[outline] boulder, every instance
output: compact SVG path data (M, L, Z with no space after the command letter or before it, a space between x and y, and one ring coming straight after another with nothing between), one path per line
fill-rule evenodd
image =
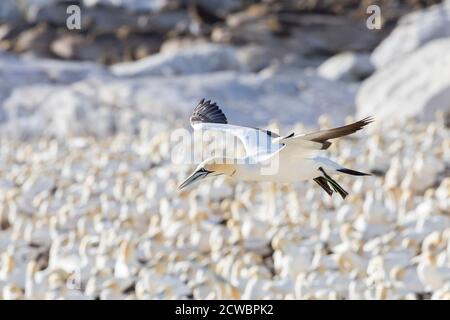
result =
M20 11L19 4L17 0L3 0L1 1L0 2L0 24L6 23L13 24L18 24L23 22L22 19Z
M256 45L248 45L238 49L238 58L245 69L252 72L257 72L269 66L274 59L273 55L268 48Z
M20 33L14 46L14 51L20 53L26 52L35 55L45 57L50 57L50 44L53 39L55 35L54 30L49 28L45 25L39 25L37 26L26 30Z
M337 16L318 14L281 13L275 17L268 16L264 10L248 10L229 15L226 20L231 40L236 43L257 43L270 48L284 48L301 55L312 56L327 56L345 51L369 51L376 47L390 29L386 28L375 32L367 28L363 20L344 16Z
M397 26L392 32L374 51L371 58L376 67L379 68L391 62L401 59L407 54L414 52L421 47L434 39L450 37L450 0L446 0L441 4L437 4L426 9L414 12L404 16L399 21Z
M21 59L7 54L4 59L0 58L1 76L6 79L0 87L0 132L5 135L22 139L33 139L45 134L61 137L76 135L108 136L117 132L137 133L141 119L150 119L159 126L169 125L181 119L187 126L189 116L194 106L203 97L215 100L222 107L230 122L243 125L265 126L274 118L282 124L291 125L299 121L309 125L316 125L320 115L332 112L335 123L342 124L347 116L354 113L354 99L358 85L331 81L319 77L313 73L297 69L264 70L258 73L250 73L237 70L220 71L198 74L181 74L165 77L137 73L138 77L127 77L113 76L104 69L87 63L63 62L41 59ZM224 61L219 59L216 66L213 62L208 65L212 71ZM202 68L200 62L193 67ZM187 68L193 65L179 65Z
M115 115L120 116L121 112L113 112L113 106L106 106L99 104L94 95L76 85L68 86L46 84L25 86L15 89L9 97L4 101L4 109L7 119L2 128L5 135L12 138L24 140L35 139L45 134L58 137L66 137L76 135L90 135L98 137L107 137L115 133Z
M350 81L359 81L366 78L372 74L374 70L374 68L371 62L369 54L350 52L342 52L330 58L320 65L318 69L318 74L323 78L335 81L335 80Z
M0 125L10 126L11 131L15 130L15 125L23 126L24 132L23 136L28 137L36 132L40 132L45 127L46 123L36 119L34 115L38 114L41 106L45 104L48 95L66 85L83 79L91 76L96 75L106 79L109 74L104 67L90 63L82 62L67 62L48 59L24 58L9 54L0 51ZM22 136L19 131L16 136ZM33 118L33 121L26 121Z
M75 82L92 75L96 74L105 75L109 74L107 70L103 66L88 62L63 61L51 59L39 59L31 57L21 57L13 54L3 53L0 50L0 77L1 83L0 88L15 86L19 86L25 84L54 82L53 83L65 84Z
M235 49L229 46L214 44L204 44L193 47L187 47L175 52L167 52L158 54L132 62L119 63L111 67L112 73L119 76L125 76L134 77L138 76L161 75L192 74L201 74L225 70L237 70L241 68Z
M122 8L130 12L158 12L162 10L169 4L170 0L154 0L150 1L146 0L81 0L85 7L105 7Z
M31 24L39 23L41 22L50 23L53 25L62 26L66 26L66 21L68 16L66 11L69 4L65 1L59 0L25 0L21 2L21 9L27 22Z
M436 111L440 110L447 114L450 110L450 55L445 53L450 52L450 38L432 41L416 51L391 64L386 65L364 81L358 93L356 102L359 116L373 115L381 123L387 123L404 120L411 117L424 121L434 120Z
M221 18L225 18L230 13L241 9L244 7L245 1L239 0L198 0L197 5L207 12Z
M181 21L187 21L188 13L184 10L164 10L168 3L167 0L146 1L144 0L117 1L107 0L86 0L80 1L81 15L81 29L86 30L90 33L114 33L121 27L125 27L133 31L140 32L168 32L174 29L177 24ZM63 0L22 0L22 8L26 21L32 24L44 22L58 27L66 27L67 17L68 19L67 7L72 2Z
M150 118L181 119L187 124L189 116L193 107L203 97L214 100L222 107L230 122L243 125L264 126L273 119L279 120L282 124L291 125L299 121L309 125L316 125L320 115L332 112L334 120L337 124L342 124L347 116L354 113L354 102L357 86L339 82L334 82L323 79L312 74L305 74L300 70L290 73L284 72L271 75L263 74L251 74L232 71L198 75L189 75L174 77L148 77L127 81L119 80L103 87L105 91L112 91L121 88L124 102L132 105ZM124 86L134 90L127 92Z

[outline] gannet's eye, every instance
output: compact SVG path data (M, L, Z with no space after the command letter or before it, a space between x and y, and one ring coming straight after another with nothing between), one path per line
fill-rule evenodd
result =
M207 173L208 174L212 172L212 171L207 170L204 168L202 168L198 170L198 172Z

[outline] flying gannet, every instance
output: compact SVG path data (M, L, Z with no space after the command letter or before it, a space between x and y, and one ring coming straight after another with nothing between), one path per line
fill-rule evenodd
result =
M242 142L246 153L245 158L233 159L225 159L221 157L211 157L200 163L193 173L180 184L179 190L195 182L210 176L225 175L239 181L269 181L281 183L286 183L313 179L329 195L333 195L333 190L341 195L344 199L348 194L328 173L347 174L357 176L368 176L368 174L348 169L329 159L318 155L320 151L328 149L331 145L330 140L354 133L373 121L371 117L366 118L357 122L341 127L304 134L297 135L293 133L286 136L280 136L271 131L228 124L226 117L216 103L202 99L194 109L189 121L195 130L215 130L234 135ZM277 169L271 173L263 170L272 167Z

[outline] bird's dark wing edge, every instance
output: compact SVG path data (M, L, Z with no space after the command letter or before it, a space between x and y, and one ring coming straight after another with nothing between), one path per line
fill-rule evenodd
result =
M190 118L191 125L199 123L213 123L228 124L227 118L218 105L210 100L205 101L204 97L194 109L192 114ZM279 135L271 131L265 129L257 128L251 128L263 132L269 136L269 137L274 138L279 137Z
M331 129L314 132L300 136L304 139L324 144L322 149L328 149L332 144L329 140L335 139L341 137L349 135L356 132L360 130L367 125L374 121L374 117L366 117L366 118L348 125Z
M211 100L207 100L207 101L203 98L194 109L192 114L190 118L191 125L198 123L215 123L228 124L227 119L225 115L215 102L211 102Z

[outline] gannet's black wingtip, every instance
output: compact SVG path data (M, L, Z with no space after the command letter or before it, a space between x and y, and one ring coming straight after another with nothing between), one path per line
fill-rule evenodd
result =
M375 120L376 119L372 116L369 116L365 118L359 121L359 122L361 126L361 128L369 124L374 122Z
M365 118L361 120L368 124L369 123L371 123L375 121L375 118L372 116L368 116Z
M216 103L209 100L205 101L205 98L203 98L194 109L190 119L191 124L193 125L197 123L217 123L228 124L227 119L222 110L218 107Z

